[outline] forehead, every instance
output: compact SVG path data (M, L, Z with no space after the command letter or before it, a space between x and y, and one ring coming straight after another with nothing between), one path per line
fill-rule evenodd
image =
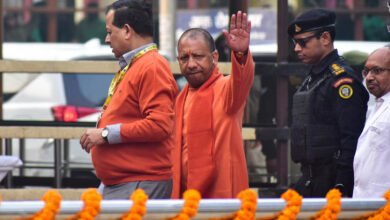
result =
M390 49L385 48L381 48L373 52L368 58L366 64L366 66L376 66L384 68L390 68Z
M191 51L205 51L203 50L209 51L210 49L209 47L202 36L190 37L184 36L180 41L178 47L179 52L184 51L188 51L186 50L191 49Z
M106 15L106 25L109 26L107 25L112 25L112 22L114 17L115 11L111 9L111 10L108 11Z

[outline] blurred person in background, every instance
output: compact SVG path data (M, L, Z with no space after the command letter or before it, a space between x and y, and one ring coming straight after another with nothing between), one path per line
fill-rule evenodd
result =
M57 42L70 42L74 40L74 38L76 30L76 26L74 20L74 13L59 13L61 14L57 14ZM65 7L74 7L74 1L72 0L66 0L65 3ZM104 20L103 23L103 30L105 34Z
M105 28L105 22L99 17L99 13L98 11L94 11L92 12L87 12L87 16L82 20L81 20L77 26L76 33L76 41L82 42L83 43L93 38L98 38L102 44L104 42L106 33ZM90 9L94 9L98 10L98 3L96 2L89 2L87 8Z
M28 39L29 30L27 25L24 25L20 20L18 14L13 12L10 12L5 14L4 19L4 41L7 42L26 42Z
M363 20L364 36L364 40L369 41L390 41L390 35L389 35L386 27L387 27L385 18L389 16L388 15L383 17L376 14L365 14ZM383 5L384 1L375 0L365 0L365 7L368 8L380 8L385 7L387 6ZM380 4L381 1L381 6Z
M48 28L47 29L48 23L48 17L47 13L43 12L33 12L32 15L30 23L31 29L32 29L29 38L29 40L35 42L47 42L47 38ZM46 1L40 0L34 0L33 3L33 7L45 7L47 6Z

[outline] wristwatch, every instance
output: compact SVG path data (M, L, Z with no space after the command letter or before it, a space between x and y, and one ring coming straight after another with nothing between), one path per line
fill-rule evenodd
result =
M105 127L102 131L102 133L101 134L103 139L107 140L108 134L108 129Z

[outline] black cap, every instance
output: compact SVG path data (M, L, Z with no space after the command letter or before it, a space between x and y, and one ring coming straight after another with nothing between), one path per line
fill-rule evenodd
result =
M288 34L291 36L307 32L327 29L332 28L334 28L335 24L335 21L336 17L334 12L329 10L323 9L314 9L304 13L297 18L289 24L288 30Z

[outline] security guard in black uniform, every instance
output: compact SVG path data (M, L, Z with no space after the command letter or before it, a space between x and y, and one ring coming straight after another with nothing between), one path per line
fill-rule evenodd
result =
M364 126L367 108L368 94L355 72L344 61L333 46L335 34L335 12L323 9L315 9L304 13L289 24L288 32L295 45L295 50L302 61L312 65L311 70L293 97L291 137L291 150L293 162L301 163L302 176L294 187L303 197L324 197L331 188L338 188L344 196L352 196L354 178L353 173L353 160L358 138Z

